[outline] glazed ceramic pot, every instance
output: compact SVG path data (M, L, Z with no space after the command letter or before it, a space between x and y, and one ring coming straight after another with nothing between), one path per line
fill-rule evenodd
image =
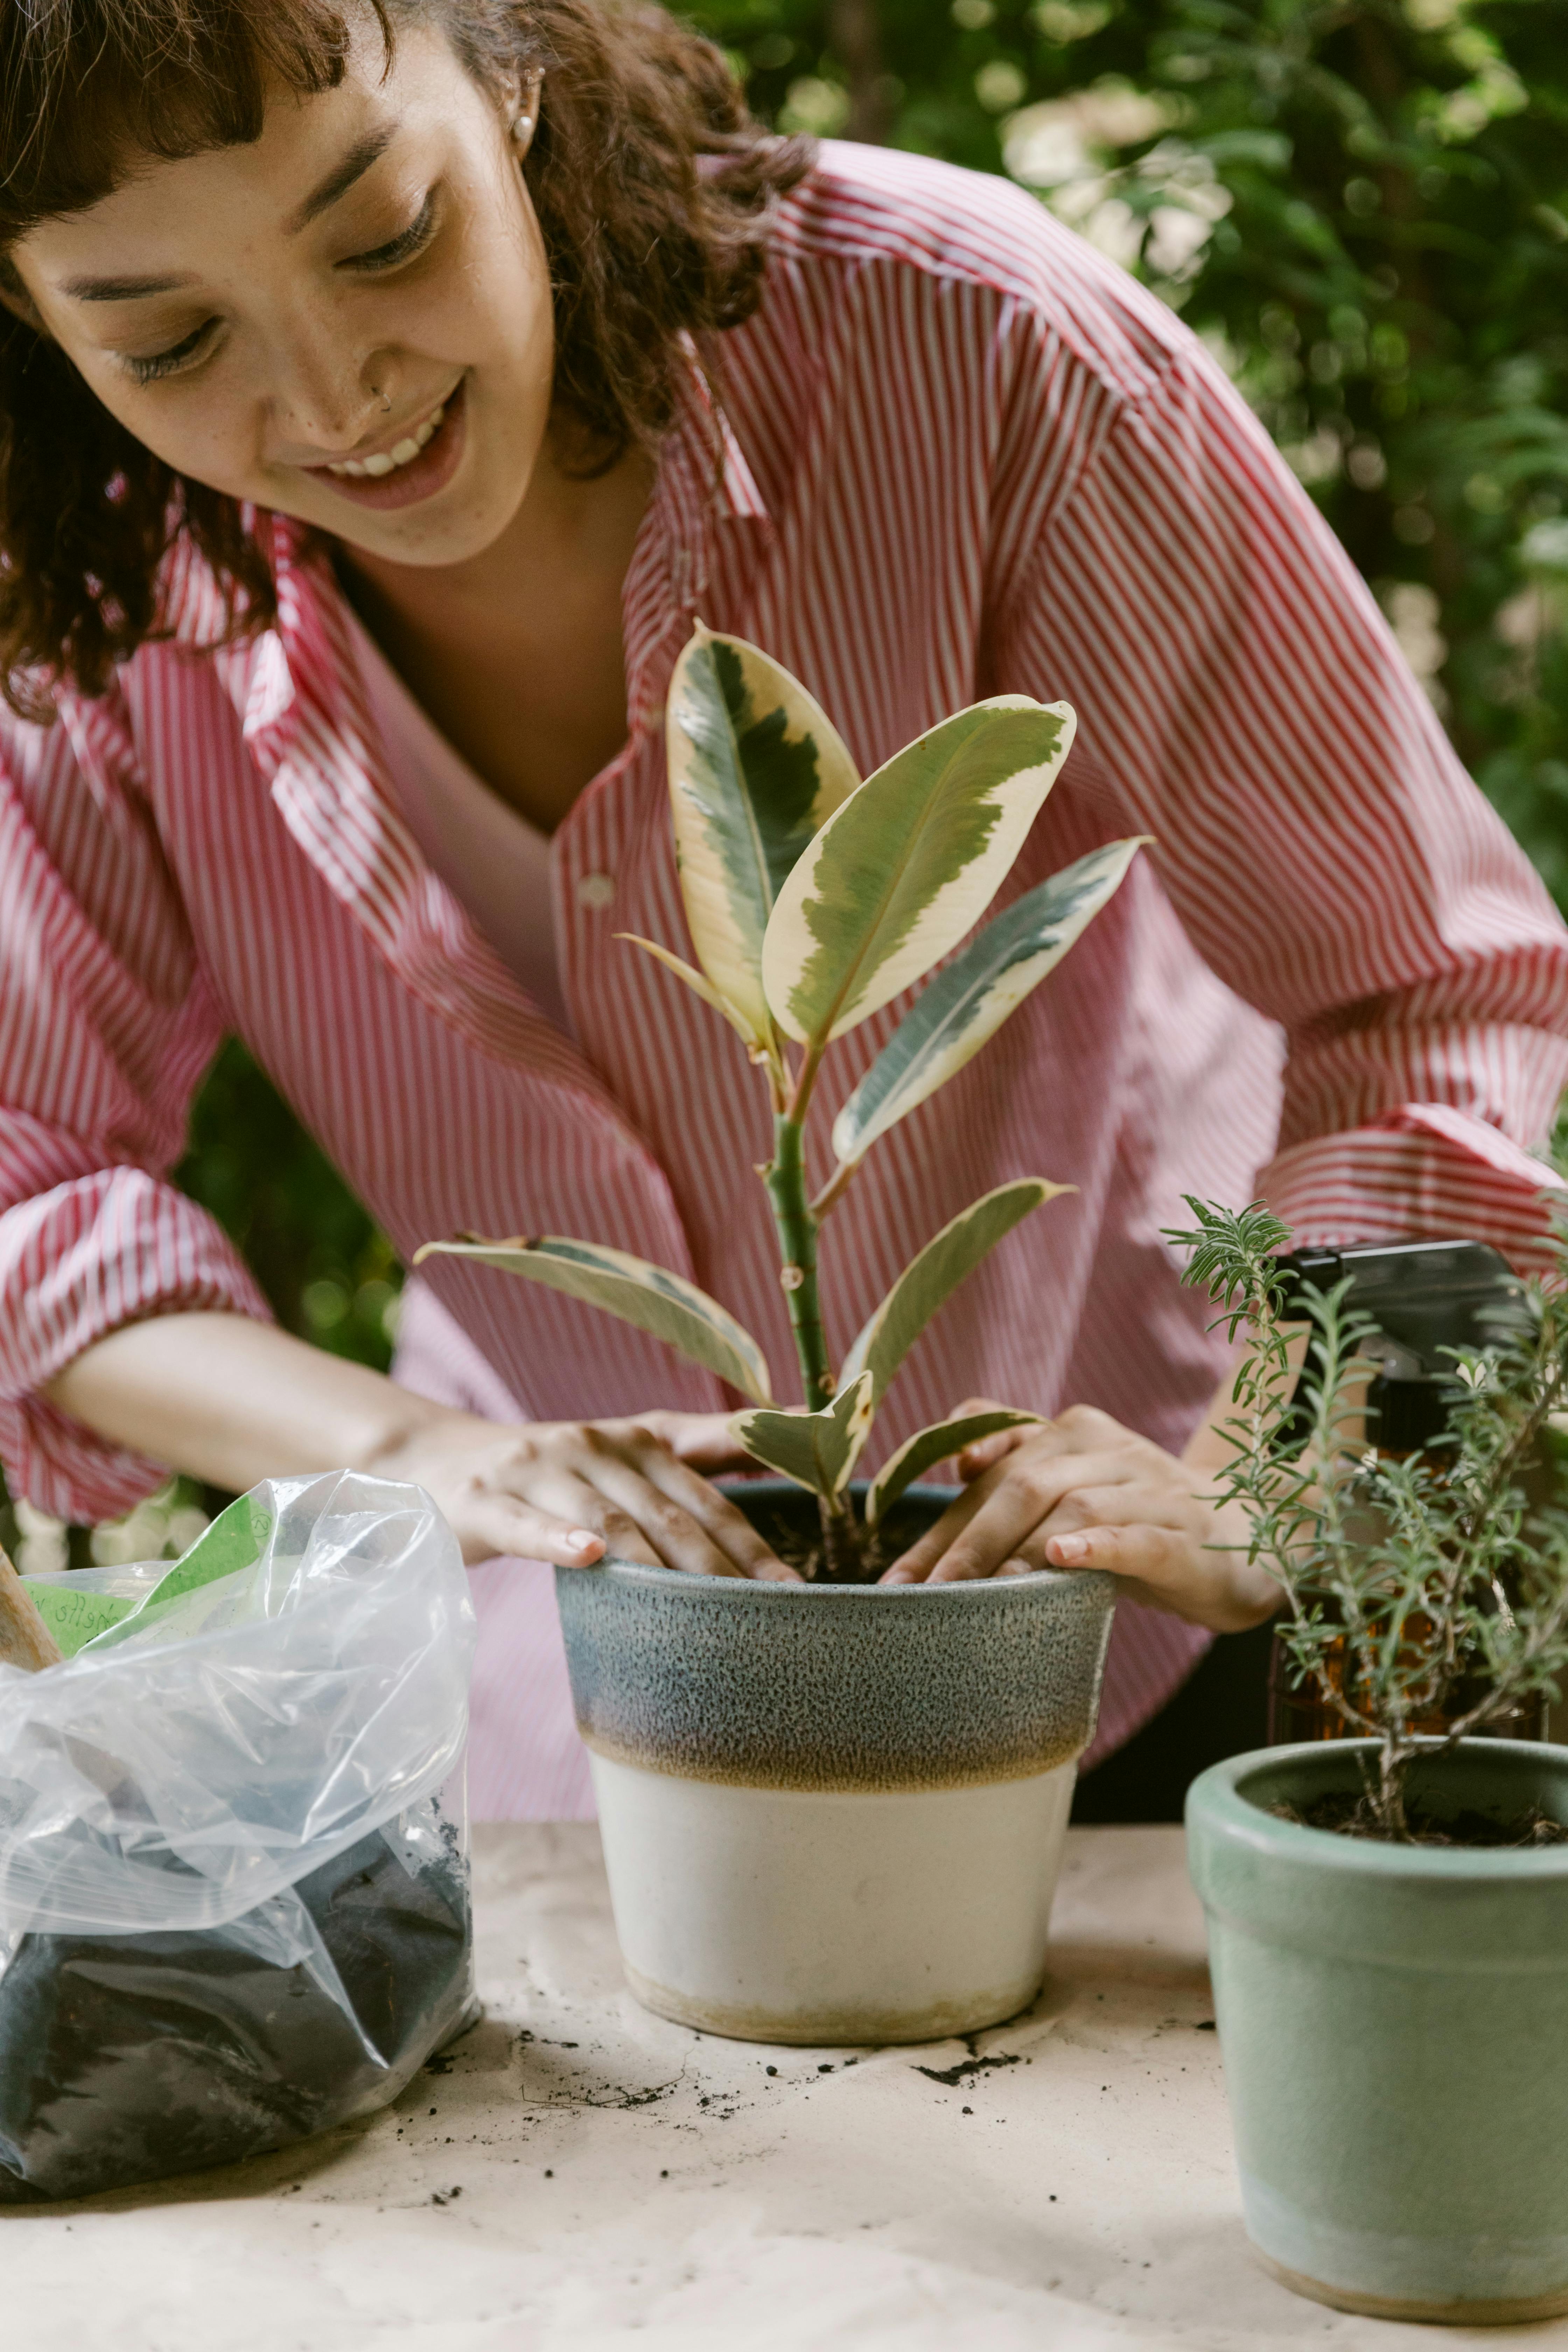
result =
M1357 1741L1258 1751L1215 1766L1194 1782L1186 1800L1190 1867L1207 1914L1215 2004L1247 2231L1270 2269L1295 2290L1341 2309L1415 2321L1498 2324L1568 2313L1568 1847L1390 1846L1279 1820L1269 1807L1309 1808L1323 1795L1357 1790ZM1568 1822L1568 1748L1479 1738L1412 1771L1412 1795L1422 1811L1449 1821L1467 1811L1514 1822L1536 1810Z
M578 1725L590 1754L616 1930L630 1986L646 2006L686 2024L732 2037L810 2045L924 2041L975 2030L1023 2009L1042 1982L1049 1915L1079 1757L1092 1735L1113 1601L1110 1577L1047 1573L991 1582L891 1588L762 1583L609 1562L557 1571L557 1589ZM735 1493L756 1523L816 1517L812 1497L771 1479ZM946 1506L950 1490L910 1489L889 1531L906 1544Z

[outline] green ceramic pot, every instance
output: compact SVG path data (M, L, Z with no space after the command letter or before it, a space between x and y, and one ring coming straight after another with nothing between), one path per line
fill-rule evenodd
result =
M1280 1821L1268 1810L1357 1788L1359 1741L1255 1751L1210 1769L1192 1785L1186 1809L1191 1871L1207 1914L1215 2002L1248 2235L1270 2269L1296 2290L1336 2307L1399 2319L1493 2324L1568 2313L1568 1845L1536 1849L1384 1845ZM1411 1793L1425 1811L1448 1820L1468 1811L1508 1821L1538 1809L1568 1823L1568 1748L1485 1738L1414 1768Z

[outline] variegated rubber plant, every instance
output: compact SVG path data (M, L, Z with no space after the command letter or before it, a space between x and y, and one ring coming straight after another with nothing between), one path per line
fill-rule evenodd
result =
M434 1243L424 1248L488 1264L596 1305L668 1343L753 1401L731 1424L748 1454L819 1496L827 1574L854 1574L861 1549L850 1503L850 1479L889 1384L926 1324L991 1249L1029 1213L1068 1188L1032 1176L995 1188L953 1219L913 1259L835 1369L821 1317L817 1233L873 1144L963 1067L1066 953L1123 879L1142 836L1107 844L1029 891L963 945L1010 869L1069 749L1076 721L1068 706L996 696L941 722L861 782L844 741L806 689L760 648L697 626L674 671L668 709L668 773L679 876L697 967L656 940L634 940L732 1025L771 1089L774 1156L761 1172L773 1207L805 1409L777 1409L763 1350L721 1305L682 1276L592 1242L554 1236ZM951 956L918 997L837 1116L830 1136L837 1167L816 1199L807 1198L805 1126L824 1057L832 1044ZM868 1490L865 1521L873 1529L909 1483L973 1440L1035 1416L1002 1410L936 1423L904 1442Z

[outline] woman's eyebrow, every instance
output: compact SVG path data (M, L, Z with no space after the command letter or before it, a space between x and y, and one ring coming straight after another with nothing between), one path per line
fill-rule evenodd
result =
M339 200L381 157L395 134L395 125L385 124L357 140L340 162L284 222L285 235L297 235ZM128 301L175 290L195 281L188 274L152 277L80 277L64 282L59 290L69 299L88 302Z
M58 289L67 298L86 302L114 302L133 299L177 289L195 281L188 275L156 277L81 277L64 281Z
M285 234L296 236L342 196L379 158L394 138L395 126L388 123L364 135L353 144L338 165L317 185L284 224Z

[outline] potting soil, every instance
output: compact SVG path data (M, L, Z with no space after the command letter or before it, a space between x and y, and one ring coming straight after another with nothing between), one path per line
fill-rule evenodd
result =
M942 1506L957 1491L916 1487L894 1505L877 1531L868 1530L857 1514L844 1537L847 1567L837 1576L829 1571L821 1536L818 1507L816 1497L802 1488L790 1496L752 1495L742 1479L726 1491L769 1543L776 1557L807 1580L874 1586L887 1569L931 1526L941 1508L933 1502L940 1490ZM858 1481L850 1491L857 1512L864 1507L865 1486Z
M1527 1814L1501 1821L1470 1807L1454 1814L1424 1813L1416 1805L1407 1808L1407 1836L1396 1840L1378 1822L1367 1797L1338 1791L1322 1797L1305 1809L1281 1804L1268 1809L1279 1818L1340 1834L1375 1842L1476 1848L1532 1849L1568 1842L1568 1827L1536 1808Z
M225 1511L180 1560L124 1576L42 1580L36 1596L67 1659L32 1675L0 1666L0 2204L81 2196L246 2157L343 2122L388 2102L472 2014L471 1947L462 1771L474 1615L457 1540L422 1491L344 1472L267 1482Z
M429 1806L414 1838L391 1822L226 1927L140 1934L23 1934L0 1976L0 2204L76 2197L244 2158L327 2128L392 2097L433 2049L462 2027L468 2016L470 1925L467 1864L454 1835L440 1837Z

